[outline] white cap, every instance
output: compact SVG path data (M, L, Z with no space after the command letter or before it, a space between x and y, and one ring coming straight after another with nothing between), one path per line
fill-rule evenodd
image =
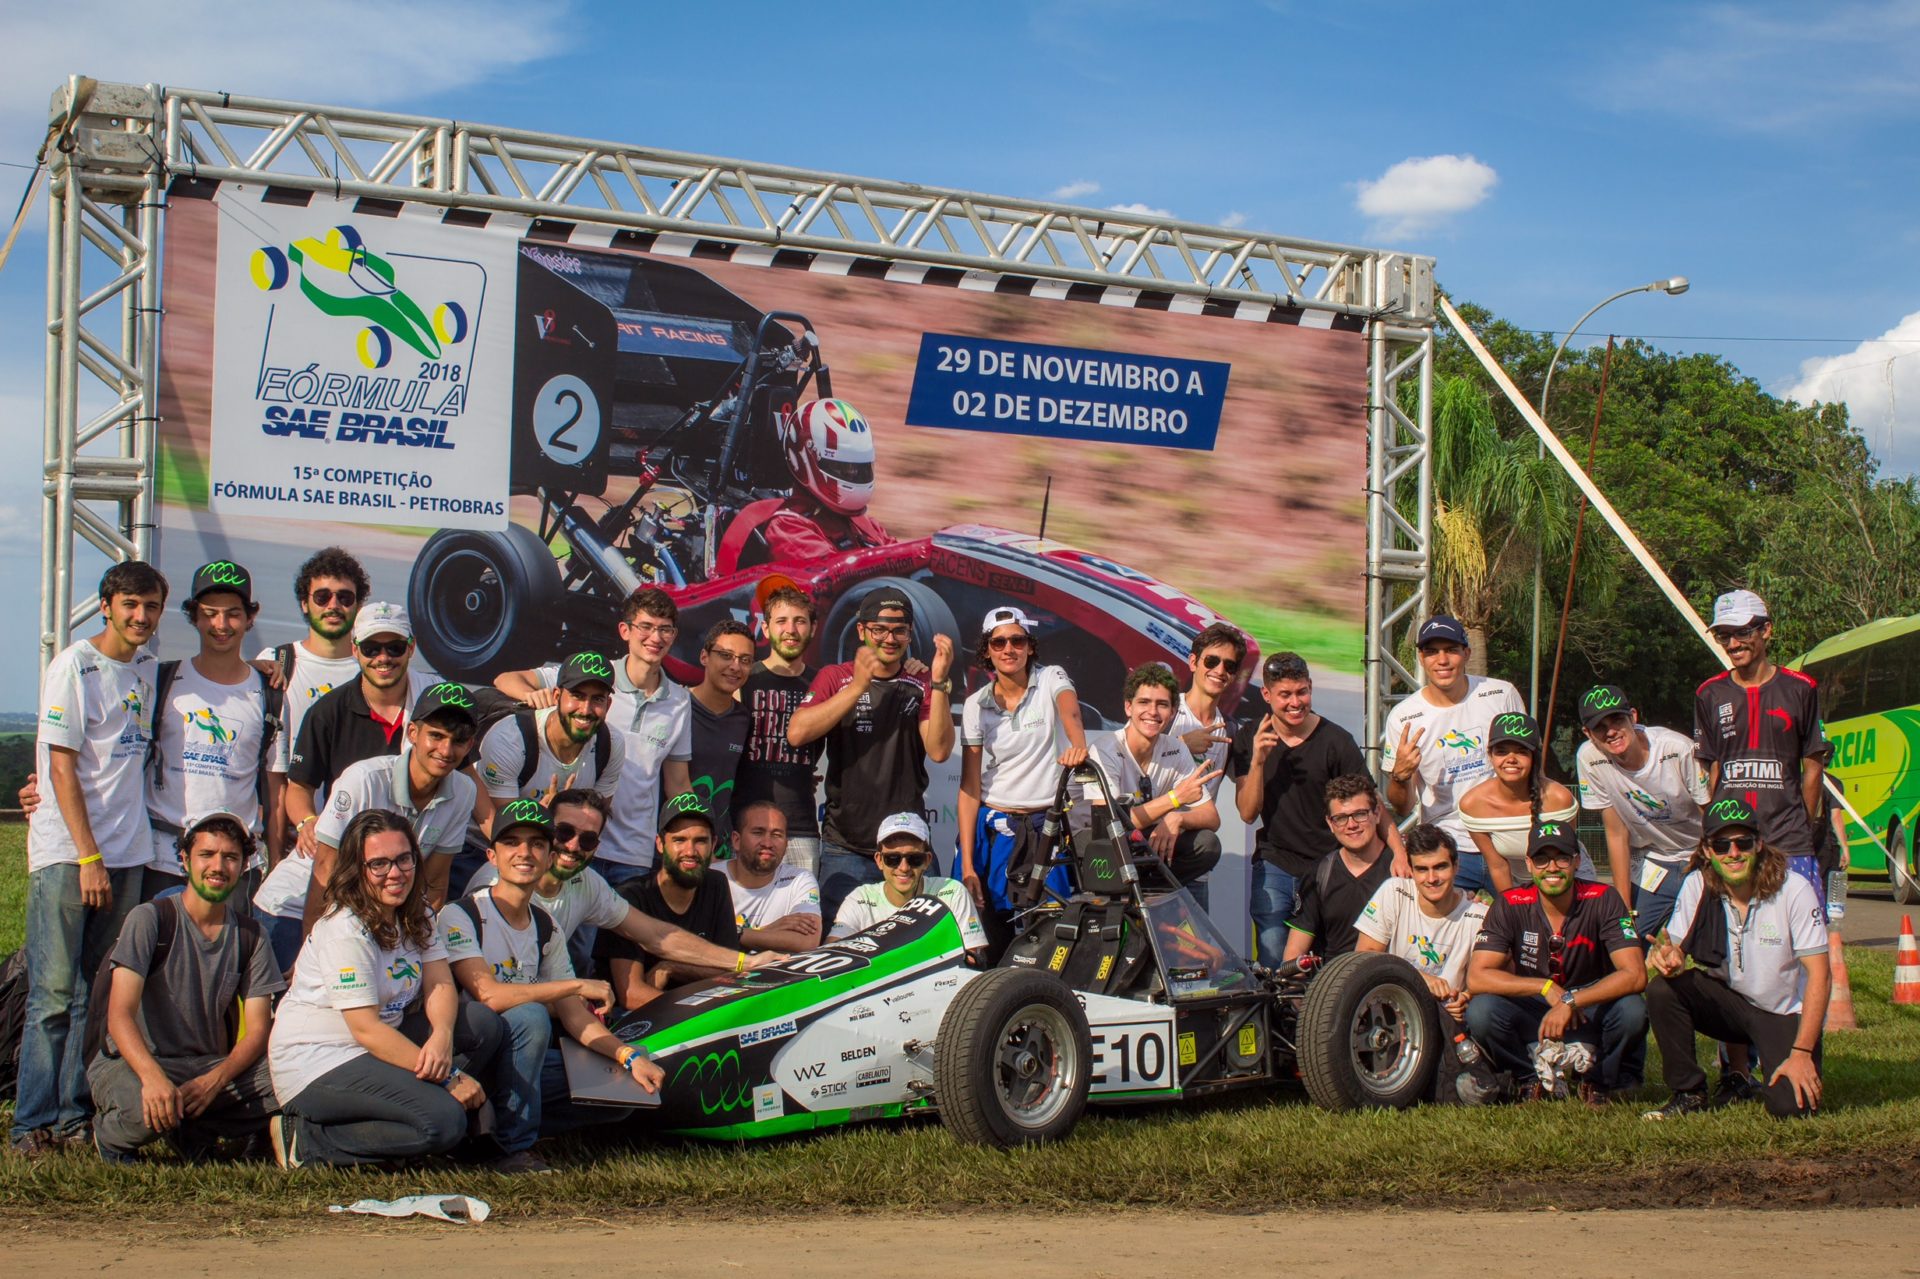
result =
M901 812L886 817L879 825L875 845L881 845L894 836L909 835L916 839L924 846L931 846L929 827L919 814L911 812Z
M1003 606L989 610L985 615L982 622L982 635L990 635L999 626L1011 624L1018 626L1030 636L1036 628L1036 623L1017 607Z
M357 644L373 636L384 634L396 634L408 640L415 638L407 610L396 604L375 601L363 605L359 611L352 630L352 639Z
M1715 602L1710 628L1728 627L1744 628L1756 622L1768 620L1770 615L1764 600L1756 593L1749 590L1740 589L1729 592L1718 597Z

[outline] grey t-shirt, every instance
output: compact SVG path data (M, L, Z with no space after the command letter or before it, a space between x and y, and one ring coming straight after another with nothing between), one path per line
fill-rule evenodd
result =
M210 942L177 902L163 908L177 912L172 942L160 970L152 970L163 901L140 905L128 914L112 955L113 965L142 975L146 980L138 1018L155 1057L223 1057L233 1048L226 1035L227 1011L236 1000L271 995L286 989L286 981L264 937L254 946L250 965L241 971L242 942L232 918Z

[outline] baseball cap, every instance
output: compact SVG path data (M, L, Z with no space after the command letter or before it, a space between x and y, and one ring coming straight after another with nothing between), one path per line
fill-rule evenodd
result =
M1627 694L1618 685L1597 685L1583 695L1579 704L1579 716L1583 728L1591 729L1607 718L1615 714L1631 714L1633 706Z
M1464 626L1456 619L1446 614L1436 614L1423 623L1417 634L1416 649L1432 642L1448 641L1464 646L1469 646L1468 636Z
M188 846L195 835L208 826L219 821L229 822L235 825L251 839L249 823L227 809L212 809L197 815L184 823L178 841L182 849Z
M533 827L550 834L552 829L552 818L544 806L532 799L517 799L503 805L496 810L488 837L495 842L506 832L516 827L524 826Z
M910 601L901 591L882 587L871 592L862 600L856 620L862 623L879 621L883 612L900 612L903 620L910 624L913 620L913 609Z
M1720 595L1715 601L1710 629L1716 629L1724 627L1743 628L1770 618L1766 603L1756 592L1740 589Z
M1723 830L1735 827L1744 827L1759 832L1759 820L1751 808L1743 801L1733 795L1724 795L1710 802L1702 812L1703 838L1709 838Z
M705 825L711 834L715 827L710 808L693 792L683 792L666 800L661 809L658 829L662 834L671 829L676 823L686 820L698 821Z
M898 836L910 836L925 846L930 846L930 833L927 824L919 814L911 812L900 812L884 818L879 825L875 845L883 845L891 838Z
M1553 849L1578 857L1581 851L1573 825L1567 822L1545 821L1534 827L1529 837L1527 851L1529 858L1544 850Z
M467 720L469 725L477 726L476 705L472 695L465 686L456 682L446 681L429 686L422 692L413 709L412 722L422 722L445 711Z
M1486 745L1488 752L1501 743L1517 743L1538 754L1540 747L1540 735L1538 725L1532 717L1522 712L1506 712L1495 717L1491 723Z
M204 594L217 591L236 593L240 596L244 604L252 605L251 581L249 572L236 562L222 560L208 563L196 570L188 598L190 602L198 599Z
M369 602L361 608L356 618L352 631L352 640L357 644L371 637L382 634L396 634L408 640L413 639L413 631L407 611L401 606L386 602Z
M1011 624L1018 626L1030 636L1036 628L1036 623L1017 607L1004 606L989 610L982 619L981 635L989 635L999 626Z
M591 651L582 651L571 656L561 665L556 681L556 687L570 691L587 684L600 684L612 689L614 682L614 668L602 654Z

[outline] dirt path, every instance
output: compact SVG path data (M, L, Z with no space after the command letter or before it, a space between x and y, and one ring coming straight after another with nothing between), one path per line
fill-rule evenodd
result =
M1715 1274L1772 1273L1784 1255L1819 1260L1812 1270L1824 1279L1920 1277L1914 1213L1887 1209L1814 1212L1690 1211L1479 1213L1446 1212L1284 1213L1237 1216L1176 1216L1163 1214L916 1217L822 1215L788 1223L678 1219L466 1227L331 1219L310 1228L270 1227L260 1236L199 1237L186 1225L134 1231L95 1219L84 1230L63 1230L52 1216L0 1226L0 1250L11 1274L135 1273L150 1276L274 1273L342 1276L423 1274L559 1276L608 1267L660 1275L931 1276L1014 1274L1026 1277L1287 1272L1329 1279L1417 1272L1424 1279L1485 1279L1489 1273L1629 1273L1642 1276L1686 1275L1711 1254Z

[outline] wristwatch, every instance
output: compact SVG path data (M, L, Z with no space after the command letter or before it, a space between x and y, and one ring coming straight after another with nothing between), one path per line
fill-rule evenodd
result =
M1561 1004L1571 1008L1575 1006L1576 991L1568 989L1563 991L1560 1001Z
M929 682L929 691L938 692L951 696L952 690L952 679L949 677L941 680Z

